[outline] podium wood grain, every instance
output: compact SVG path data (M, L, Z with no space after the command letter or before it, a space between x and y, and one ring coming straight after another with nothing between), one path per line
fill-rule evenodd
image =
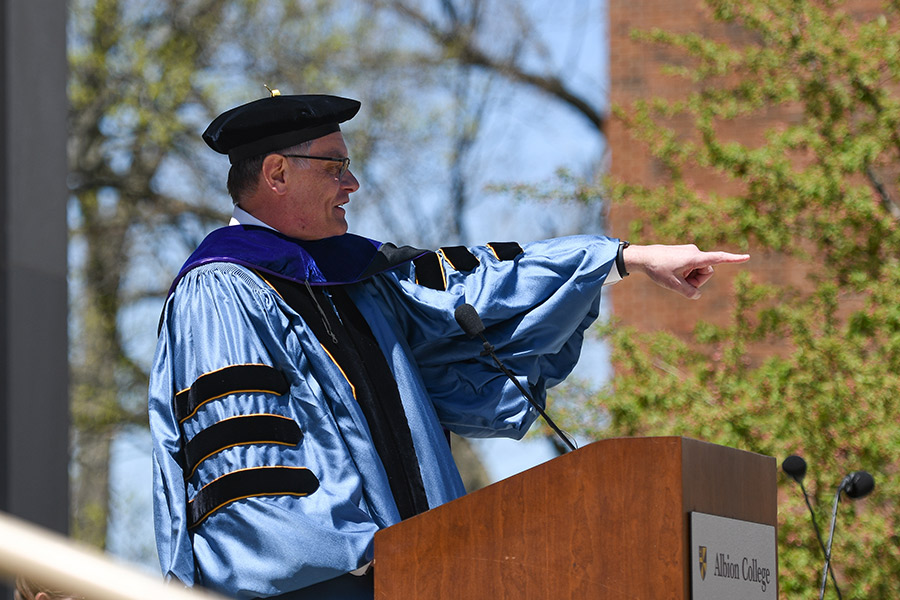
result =
M689 512L695 511L776 526L776 466L773 458L680 437L624 438L599 441L379 532L375 536L375 600L528 599L686 599L690 597L690 541Z

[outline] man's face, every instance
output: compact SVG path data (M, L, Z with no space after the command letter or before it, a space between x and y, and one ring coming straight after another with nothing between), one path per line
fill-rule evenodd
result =
M345 234L348 228L343 205L349 202L349 194L359 189L359 183L349 169L340 177L341 164L337 162L307 159L286 158L289 184L289 191L280 215L278 229L287 235L300 239L315 240ZM341 133L336 132L312 141L306 154L313 156L344 158L349 154Z

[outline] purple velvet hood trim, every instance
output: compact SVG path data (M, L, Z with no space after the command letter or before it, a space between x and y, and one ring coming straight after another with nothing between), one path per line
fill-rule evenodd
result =
M169 290L170 296L182 277L191 269L211 262L225 262L234 263L299 282L308 282L312 285L328 285L354 283L379 272L369 270L382 244L374 240L351 234L313 241L298 240L264 227L234 225L220 228L210 233L187 260Z

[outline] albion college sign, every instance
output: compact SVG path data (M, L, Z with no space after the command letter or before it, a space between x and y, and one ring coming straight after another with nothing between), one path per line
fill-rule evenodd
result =
M775 527L694 512L691 516L692 572L692 600L777 600L777 561Z

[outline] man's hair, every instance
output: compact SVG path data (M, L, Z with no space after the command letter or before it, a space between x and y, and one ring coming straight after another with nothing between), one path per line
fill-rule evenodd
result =
M238 204L242 199L255 191L259 183L259 177L264 160L270 154L308 154L312 140L291 147L248 158L234 163L229 170L227 181L227 188L234 204Z
M70 600L76 597L66 593L57 591L51 589L20 576L16 580L16 589L14 595L14 600L34 600L38 594L43 593L52 600Z

